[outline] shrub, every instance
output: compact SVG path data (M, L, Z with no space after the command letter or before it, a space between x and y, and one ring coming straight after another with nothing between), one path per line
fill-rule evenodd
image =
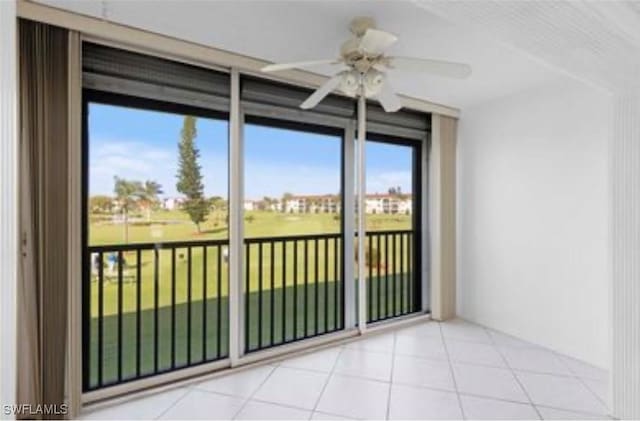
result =
M380 262L380 254L378 249L376 248L372 248L370 253L368 247L365 251L365 264L369 267L373 266L373 267L377 266ZM356 243L355 250L355 257L356 263L358 260L358 246Z

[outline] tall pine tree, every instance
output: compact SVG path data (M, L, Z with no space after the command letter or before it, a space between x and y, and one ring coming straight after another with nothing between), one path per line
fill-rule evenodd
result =
M192 222L196 225L198 232L201 232L200 224L206 220L206 217L209 212L209 204L204 197L204 188L200 165L198 163L199 155L199 151L196 147L194 141L197 135L196 124L196 118L192 116L185 116L179 144L179 164L177 177L178 181L176 186L177 190L185 196L185 200L182 205L183 210L188 214Z

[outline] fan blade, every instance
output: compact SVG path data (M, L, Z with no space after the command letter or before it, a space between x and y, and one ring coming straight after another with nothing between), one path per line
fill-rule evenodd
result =
M451 62L430 59L426 59L406 57L389 57L390 67L403 71L419 72L423 72L446 77L462 79L469 77L471 74L471 67L466 64Z
M368 29L363 36L358 47L360 51L376 55L382 53L399 39L396 36L390 33L375 29Z
M402 108L402 105L400 99L394 91L393 88L385 77L385 80L382 86L380 93L376 97L386 112L395 112Z
M260 70L263 72L272 72L298 68L310 67L319 65L328 64L337 64L342 61L338 59L324 59L326 60L321 60L298 62L291 63L273 64L265 66Z
M339 85L343 76L342 72L335 75L327 81L321 86L300 105L301 109L309 109L314 107L325 97Z

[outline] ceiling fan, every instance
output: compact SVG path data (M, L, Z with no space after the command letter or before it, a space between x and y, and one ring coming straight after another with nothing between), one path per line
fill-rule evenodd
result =
M385 51L399 39L391 33L376 29L374 19L367 17L358 17L352 21L350 27L353 37L342 44L339 58L332 59L268 65L262 68L263 73L328 64L341 64L347 67L330 78L304 101L299 107L309 109L314 107L333 90L338 89L350 96L358 98L357 161L357 209L358 221L357 254L358 265L357 276L359 284L358 293L359 306L358 325L362 332L366 327L366 311L365 280L366 276L365 255L365 179L366 98L375 98L387 112L394 112L402 108L401 101L387 80L385 71L396 69L401 71L420 72L441 76L462 79L467 77L472 73L469 65L430 59L390 56L385 56Z
M396 56L386 56L384 52L399 39L390 33L377 29L374 20L368 17L356 17L349 26L353 36L341 45L340 58L268 65L262 68L262 72L273 72L296 68L303 68L329 64L334 65L341 64L346 67L328 80L299 106L304 109L313 108L326 96L336 88L349 96L354 97L376 98L387 112L397 111L402 107L401 102L387 79L386 70L393 70L426 73L451 78L464 79L471 74L470 65L438 60Z

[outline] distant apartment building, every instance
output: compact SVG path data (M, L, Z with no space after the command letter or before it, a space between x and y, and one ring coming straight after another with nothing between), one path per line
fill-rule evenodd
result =
M284 211L287 213L337 213L339 210L339 198L334 195L306 195L304 196L293 196L284 200Z
M243 208L246 211L259 211L257 210L280 212L282 207L281 200L273 199L272 201L260 200L252 200L248 199L244 201Z
M370 194L365 197L365 213L370 214L412 214L412 197L408 195L400 196L388 194Z
M282 210L282 200L277 199L269 203L264 203L264 209L267 210L275 212L281 212Z
M246 211L253 211L257 209L257 206L255 201L253 200L245 200L244 202L243 209Z
M332 195L306 195L302 196L293 196L283 201L280 201L280 209L284 209L285 213L337 213L340 209L340 201L338 196ZM366 196L365 203L365 212L368 214L412 214L412 199L410 195L401 196L386 194L371 194Z
M306 213L308 208L308 200L303 196L297 197L299 196L295 196L284 200L284 209L286 213Z

